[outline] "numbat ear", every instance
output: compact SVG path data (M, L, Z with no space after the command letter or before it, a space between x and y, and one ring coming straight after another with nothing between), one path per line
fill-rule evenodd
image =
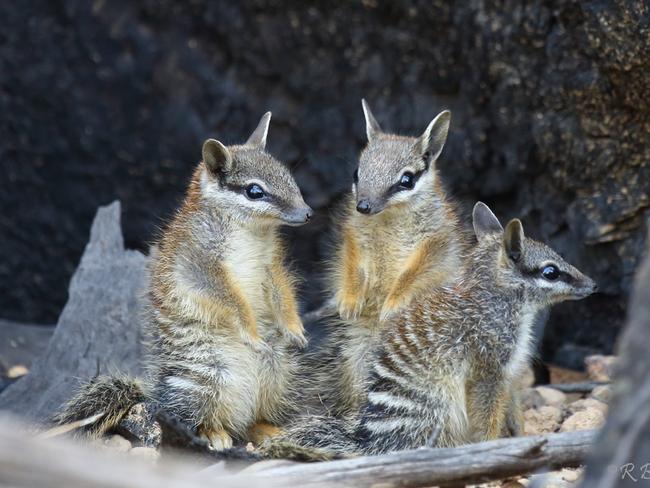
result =
M382 130L372 113L368 104L365 99L362 99L362 108L363 108L366 125L366 131L367 137L369 142L375 138L379 135L382 134Z
M450 124L451 114L450 110L445 110L436 116L430 123L423 133L418 139L417 146L421 155L429 162L434 162L440 155L446 141Z
M488 234L503 232L503 228L497 218L487 205L482 202L477 202L474 207L473 212L473 228L478 241L480 241Z
M507 225L504 232L503 243L506 254L513 262L518 262L523 252L524 232L522 222L518 219L512 219Z
M267 135L271 117L271 112L269 111L264 114L260 120L256 128L246 142L246 145L251 145L256 147L260 149L260 150L264 150L266 146Z
M203 145L202 153L204 162L210 172L214 174L218 174L224 172L228 172L232 166L232 157L228 149L220 142L214 139L208 139Z

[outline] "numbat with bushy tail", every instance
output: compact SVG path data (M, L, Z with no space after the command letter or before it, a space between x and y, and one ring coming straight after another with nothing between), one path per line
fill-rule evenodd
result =
M419 294L445 285L456 276L460 267L464 240L454 206L447 197L436 169L436 162L443 149L450 123L450 111L444 111L434 118L419 138L387 134L382 131L364 99L362 103L366 123L367 145L360 155L358 167L354 174L352 191L346 202L340 219L339 246L332 265L331 284L341 321L333 324L325 352L314 360L318 363L315 384L316 396L331 412L344 414L357 408L364 392L368 372L367 359L376 346L384 326L392 327L391 317L410 304Z
M312 214L289 170L264 150L271 113L266 113L246 144L227 147L212 138L203 144L203 159L194 173L184 203L162 235L151 266L148 295L151 305L150 319L146 328L148 377L142 382L106 377L97 378L83 388L67 405L57 420L62 423L104 411L104 418L89 429L91 434L98 435L113 427L134 403L148 399L190 425L216 449L230 447L234 440L256 440L277 433L277 426L292 409L292 387L297 365L295 348L306 344L302 322L298 314L294 286L295 278L285 265L285 249L278 234L279 225L304 225Z
M356 453L370 454L428 446L450 447L499 437L512 407L511 390L532 352L531 330L534 317L541 310L561 301L584 298L597 290L594 282L564 260L550 248L525 236L521 221L512 219L504 229L485 204L478 203L473 210L473 223L478 242L467 258L461 275L455 282L434 290L397 316L382 336L382 345L370 361L369 391L358 412L348 418L306 417L289 429L285 436L269 443L265 448L268 456L322 457Z

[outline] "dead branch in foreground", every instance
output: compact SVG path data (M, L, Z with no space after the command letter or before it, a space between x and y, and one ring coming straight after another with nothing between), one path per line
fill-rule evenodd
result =
M163 460L155 466L139 463L132 458L100 453L86 446L63 441L37 439L18 429L15 423L0 422L0 486L45 488L51 486L121 488L189 488L273 486L369 486L379 483L404 487L418 487L455 483L472 483L528 473L537 469L576 466L581 464L596 435L596 431L583 431L522 438L504 439L450 449L422 449L322 463L285 465L267 461L255 464L244 472L234 475L220 463L202 472L199 466L176 459Z
M447 449L422 449L322 463L273 467L256 471L254 477L260 476L266 479L278 479L303 486L369 486L379 483L403 487L422 487L436 485L477 483L529 473L542 468L574 467L582 464L597 435L597 431L579 431L541 436L503 439Z

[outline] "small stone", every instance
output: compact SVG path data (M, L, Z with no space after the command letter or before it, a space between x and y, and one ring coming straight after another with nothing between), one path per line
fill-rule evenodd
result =
M592 391L590 396L595 399L607 404L611 401L612 393L612 387L609 385L602 385L595 387Z
M567 406L568 411L573 414L579 411L582 411L590 409L596 409L600 411L606 416L608 410L608 406L604 403L600 401L593 398L586 398L575 401L571 403Z
M552 365L547 365L550 373L550 384L571 383L583 382L588 380L588 376L586 372L578 371L571 369L564 368Z
M598 408L589 408L587 409L578 411L567 418L563 423L560 430L562 432L566 432L582 430L595 429L599 428L605 423L605 415Z
M574 482L578 480L581 477L582 473L582 469L573 469L565 468L560 471L560 475L565 481Z
M537 409L529 409L524 412L524 431L526 435L537 435L555 432L560 426L562 419L562 412L559 408L551 406L543 406Z
M568 488L574 486L574 484L565 478L565 476L565 472L572 471L567 469L563 469L560 471L552 471L547 473L532 475L531 478L531 482L536 486L547 488L553 487L556 488ZM566 476L571 477L571 474L566 474Z
M109 437L105 439L103 443L105 447L120 452L126 452L130 450L132 446L128 440L121 436L116 434Z
M618 360L617 356L594 355L585 357L585 364L589 378L593 381L611 381L612 376Z
M128 452L132 455L148 461L153 462L157 461L160 454L155 448L151 447L134 447Z
M540 394L543 399L545 405L553 406L558 408L562 408L565 404L567 399L564 393L551 387L543 386L539 386L534 389Z
M540 393L534 388L525 388L521 393L520 398L522 407L524 411L530 409L535 409L545 405L544 399Z
M10 379L15 379L25 375L29 372L29 370L26 366L19 364L17 365L12 366L7 370L6 375L6 377Z

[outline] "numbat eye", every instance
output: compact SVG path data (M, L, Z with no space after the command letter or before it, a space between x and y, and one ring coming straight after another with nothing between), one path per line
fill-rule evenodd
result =
M414 177L413 173L406 171L401 177L399 182L399 186L406 189L412 189L414 186Z
M355 171L353 175L353 180L356 185L358 182L358 169L356 170Z
M542 276L546 279L550 281L554 281L558 279L560 275L560 272L558 268L554 265L548 265L543 268L541 272Z
M250 184L245 188L246 195L249 199L254 200L263 198L265 196L265 192L262 189L258 184Z

